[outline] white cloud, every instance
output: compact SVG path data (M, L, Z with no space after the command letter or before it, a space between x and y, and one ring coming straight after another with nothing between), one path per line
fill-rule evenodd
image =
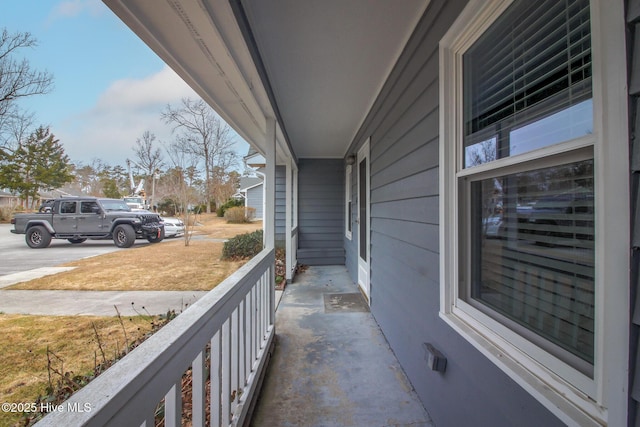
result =
M92 159L97 158L111 165L124 165L127 158L131 158L133 154L132 147L145 131L155 134L158 141L168 142L172 139L170 127L162 122L161 113L167 104L178 104L183 97L197 98L195 92L170 69L166 66L163 70L144 79L125 79L116 81L102 94L93 108L82 115L67 119L56 127L57 135L65 147L65 151L74 162L89 163Z
M132 109L136 110L159 104L172 102L183 97L194 97L196 96L192 89L172 70L165 66L161 71L145 79L125 79L114 82L99 99L95 109L97 112L106 111L110 111L121 108Z
M58 4L52 11L49 17L49 22L63 18L75 17L85 12L86 12L93 16L100 14L105 10L104 6L100 0L66 0Z

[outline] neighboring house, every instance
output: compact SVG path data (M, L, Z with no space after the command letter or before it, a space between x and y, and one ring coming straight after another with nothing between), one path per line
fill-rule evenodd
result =
M42 201L55 198L73 196L73 195L61 190L53 190L49 191L42 191L38 193L38 198L34 203L33 201L33 206L37 209L42 202ZM12 208L23 205L24 202L17 196L5 191L0 191L0 208L5 207ZM32 202L30 199L30 204Z
M240 182L240 188L239 192L243 197L245 201L245 207L247 207L255 209L255 219L260 220L263 218L264 202L264 190L263 179L259 177L241 177Z
M20 205L20 198L8 192L4 191L0 191L0 208L7 208L12 209L19 205Z
M105 0L108 6L216 110L265 160L265 246L272 249L278 230L285 241L290 279L296 256L305 264L343 263L368 300L372 312L436 426L561 426L637 425L640 375L636 366L640 317L634 310L640 255L639 177L640 157L635 128L640 116L640 0L381 0L270 2L259 0L200 1ZM445 372L430 369L429 358L438 349L447 361Z

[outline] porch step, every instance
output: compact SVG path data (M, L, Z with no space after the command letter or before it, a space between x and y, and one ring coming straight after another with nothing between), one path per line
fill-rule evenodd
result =
M326 265L345 265L345 252L343 247L336 247L334 248L298 248L297 255L298 262L301 264L313 266Z

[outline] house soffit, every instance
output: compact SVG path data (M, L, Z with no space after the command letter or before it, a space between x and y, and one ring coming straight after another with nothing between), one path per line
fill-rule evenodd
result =
M278 117L280 124L277 128L277 164L286 162L290 145L296 158L342 158L358 131L427 5L430 0L272 0L231 0L242 5L253 39L248 41L241 30L229 0L103 0L138 36L172 68L248 142L262 154L267 150L266 117ZM261 75L253 55L254 50L258 52L266 79Z
M241 0L258 52L290 143L298 158L342 158L353 140L426 7L429 0L351 0L346 2L342 0L278 0L266 2L262 0Z

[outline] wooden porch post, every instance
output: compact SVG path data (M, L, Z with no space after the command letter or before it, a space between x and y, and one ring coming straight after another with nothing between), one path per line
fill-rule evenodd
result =
M263 212L264 243L265 248L272 249L275 247L275 180L276 158L276 124L275 119L271 117L267 117L266 122L266 128L267 148L265 154L265 182L264 186L265 192L265 212Z
M285 216L286 225L285 229L286 263L286 280L289 281L293 279L293 267L294 269L293 261L295 258L293 251L297 249L293 247L293 238L294 240L293 231L293 210L294 206L292 206L294 202L293 197L293 182L292 159L288 159L286 166L286 180L285 201L286 205Z
M275 181L276 159L276 146L277 142L276 131L276 120L272 117L266 117L266 126L265 175L264 183L265 195L265 211L263 213L264 244L266 249L275 250ZM275 310L276 306L275 299L275 262L273 262L269 270L268 281L269 308L268 319L270 325L275 325Z

